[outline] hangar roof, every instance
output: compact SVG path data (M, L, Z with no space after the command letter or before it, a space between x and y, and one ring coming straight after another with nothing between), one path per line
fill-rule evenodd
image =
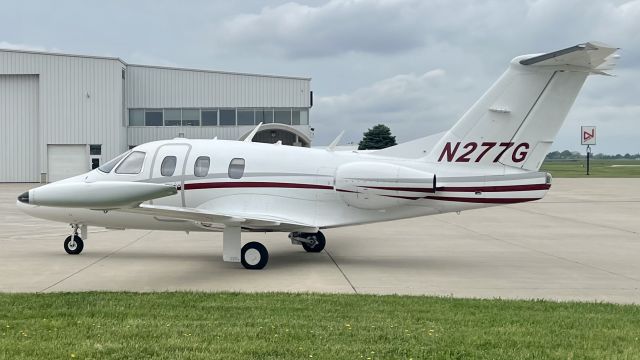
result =
M8 49L0 48L0 52L8 52L25 53L41 55L60 56L97 59L110 60L118 61L119 62L126 66L142 67L172 70L200 72L234 75L280 78L288 79L311 80L311 77L282 76L278 75L261 74L251 73L233 72L202 69L187 68L139 64L130 64L118 57L99 56L89 55L71 54L67 53L30 50Z

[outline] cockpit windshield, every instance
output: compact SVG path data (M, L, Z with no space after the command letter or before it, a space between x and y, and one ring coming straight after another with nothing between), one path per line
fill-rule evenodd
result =
M116 174L139 174L142 170L146 154L145 152L137 151L132 151L118 166L115 171Z
M98 166L98 170L102 172L107 173L111 172L114 167L118 164L120 160L128 154L131 152L127 151L111 160L99 167Z

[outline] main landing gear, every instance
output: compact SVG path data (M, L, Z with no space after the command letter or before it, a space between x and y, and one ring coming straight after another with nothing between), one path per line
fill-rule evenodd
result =
M66 238L63 245L66 252L71 255L76 255L81 253L84 247L84 244L82 238L87 238L87 229L86 225L71 224L72 234ZM81 231L82 237L78 236L78 231L79 227Z
M267 265L269 258L269 254L265 246L257 242L250 242L241 247L241 226L225 226L223 233L223 260L226 262L240 262L245 269L256 270L262 269ZM324 234L319 231L315 233L308 233L294 232L289 234L292 244L301 245L308 252L316 253L322 251L327 243Z
M241 226L225 226L223 233L223 260L226 262L239 262L247 269L256 270L263 269L267 264L269 256L268 252L265 246L257 242L250 242L241 247Z
M320 252L324 249L326 244L326 240L324 234L320 231L314 233L309 233L293 232L289 234L292 244L297 245L302 245L305 251L315 253Z

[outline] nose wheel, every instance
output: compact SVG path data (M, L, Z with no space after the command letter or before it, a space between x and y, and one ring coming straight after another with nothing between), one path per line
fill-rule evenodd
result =
M83 241L78 235L70 235L65 239L64 244L64 248L67 253L71 255L76 255L81 253L83 249L84 246Z
M83 239L78 235L78 230L81 229L82 237L86 238L88 233L86 225L70 224L72 231L71 235L66 238L64 242L64 248L67 253L71 255L76 255L81 253L84 247Z

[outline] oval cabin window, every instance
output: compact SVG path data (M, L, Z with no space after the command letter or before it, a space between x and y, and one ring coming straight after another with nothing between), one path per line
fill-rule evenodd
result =
M241 158L235 158L230 161L228 172L228 176L233 179L240 179L243 175L245 167L245 159Z
M174 156L168 156L163 159L161 166L161 175L164 176L171 176L174 174L176 166L177 160L178 159Z
M210 158L206 156L201 156L196 159L194 167L194 175L197 177L204 177L208 174L210 166Z

